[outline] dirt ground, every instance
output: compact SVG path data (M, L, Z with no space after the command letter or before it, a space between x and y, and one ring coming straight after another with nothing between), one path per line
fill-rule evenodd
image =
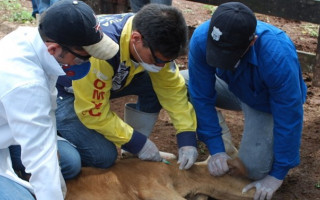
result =
M301 164L297 167L291 170L285 180L282 186L275 195L273 199L284 200L313 200L320 199L320 88L311 87L312 73L303 73L304 79L308 87L308 94L306 103L304 105L304 125L301 143ZM317 38L309 33L309 27L315 25L313 24L258 14L256 14L258 19L273 24L286 31L294 42L298 50L314 53L316 50ZM177 155L177 148L174 128L168 116L165 111L161 111L159 118L155 126L151 138L162 151L172 152ZM210 7L203 4L182 0L173 0L173 5L179 8L183 13L186 19L188 26L195 28L205 20L210 19L211 15ZM222 110L232 134L234 143L238 147L240 141L243 128L243 116L241 112L237 112ZM116 112L119 116L123 117L123 112L124 104L130 102L136 102L136 96L130 96L122 98L111 100L112 110ZM2 20L0 17L0 38L16 28L20 24ZM204 144L199 141L199 161L207 158L208 152ZM187 68L187 56L182 56L176 61L181 68ZM31 1L20 0L23 6L27 7L31 11ZM0 9L0 16L5 16L6 11ZM26 24L28 25L35 26L34 24Z

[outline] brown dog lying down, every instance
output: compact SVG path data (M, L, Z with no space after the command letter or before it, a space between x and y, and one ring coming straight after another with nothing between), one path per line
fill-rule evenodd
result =
M82 168L81 174L75 179L67 181L67 195L66 200L144 200L160 200L207 199L207 197L211 197L215 199L232 200L253 199L254 191L250 191L242 195L242 188L249 184L249 180L227 174L221 177L214 177L209 174L206 164L202 163L193 165L189 170L180 170L175 160L168 164L157 162L142 161L138 159L131 158L131 159L120 160L112 167L108 169L86 168ZM240 161L235 159L236 164L228 163L234 167L232 171L240 174L244 173L243 169L239 171L236 168L244 166L236 162Z

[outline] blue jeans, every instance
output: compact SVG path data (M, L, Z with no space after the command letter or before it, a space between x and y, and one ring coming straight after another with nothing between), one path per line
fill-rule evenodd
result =
M144 5L151 3L156 3L161 4L172 5L172 0L130 0L130 5L133 13L134 11L135 13L139 11Z
M216 78L215 89L217 93L216 106L217 107L228 110L241 111L243 112L245 121L244 122L244 128L243 135L241 141L238 155L246 167L249 175L248 175L250 179L258 180L266 176L272 167L273 159L273 116L269 113L262 112L254 109L249 106L243 102L237 97L228 89L228 85L224 81L217 77ZM182 70L181 73L185 79L187 84L189 79L188 70Z
M66 139L75 145L80 154L83 166L89 166L101 168L108 168L113 165L117 158L117 150L115 145L101 134L84 126L77 116L74 110L74 95L70 93L57 99L57 103L58 107L56 111L57 128L62 137ZM136 109L146 112L153 113L161 111L161 106L153 89L148 73L142 72L144 73L137 74L129 85L120 91L116 92L111 92L111 99L129 95L138 95L138 100Z
M37 13L41 14L50 6L56 2L60 0L32 0L32 4L33 10L32 15L34 18Z
M35 199L30 192L30 191L21 185L17 183L12 180L2 176L0 176L0 200L35 200Z
M81 163L80 156L76 149L68 142L59 140L57 144L58 144L58 151L60 156L59 161L60 166L63 177L67 180L73 178L80 173L81 167ZM23 165L21 161L21 147L18 145L14 145L9 147L12 161L13 169L17 171L20 171L23 177L27 177L28 176L25 171L25 167Z

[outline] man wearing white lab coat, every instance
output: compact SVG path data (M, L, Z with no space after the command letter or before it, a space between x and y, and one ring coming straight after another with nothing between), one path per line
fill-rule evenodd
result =
M118 51L118 46L100 31L100 27L91 8L81 1L62 0L51 7L46 11L40 21L39 28L22 27L4 37L0 42L0 172L0 197L6 199L63 200L66 191L65 184L60 171L57 149L56 123L54 114L56 106L56 91L55 86L58 76L66 74L61 66L68 70L67 74L80 78L85 75L86 68L90 68L88 61L90 56L105 60L110 58ZM28 182L21 179L13 171L8 147L12 145L21 145L21 159L27 173L32 174Z

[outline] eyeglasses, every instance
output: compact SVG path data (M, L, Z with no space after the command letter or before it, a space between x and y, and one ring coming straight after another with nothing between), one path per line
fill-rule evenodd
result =
M172 62L174 59L168 61L164 61L159 58L155 56L153 49L152 49L150 45L149 48L151 52L153 58L155 62L155 63L160 64L169 63L167 62Z
M77 57L74 60L75 64L78 65L83 64L81 63L89 62L89 57L90 59L91 55L85 56L79 54L73 51L68 47L64 45L59 44L62 48L66 50L75 56Z
M150 47L152 46L150 46L148 41L141 35L145 42L147 43L152 55L153 59L154 60L156 64L162 64L170 62L172 62L174 59L167 61L161 60L160 58L156 57L154 53L153 48Z

